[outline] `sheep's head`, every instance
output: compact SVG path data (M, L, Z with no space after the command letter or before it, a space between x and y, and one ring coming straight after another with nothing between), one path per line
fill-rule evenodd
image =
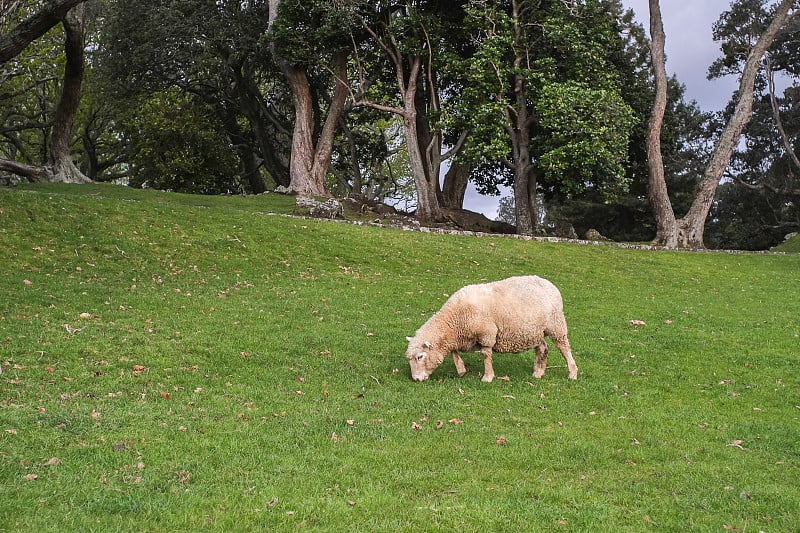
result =
M430 341L421 341L416 338L407 337L409 344L406 354L410 366L412 378L416 381L422 381L427 379L431 374L444 360L446 353L435 347Z

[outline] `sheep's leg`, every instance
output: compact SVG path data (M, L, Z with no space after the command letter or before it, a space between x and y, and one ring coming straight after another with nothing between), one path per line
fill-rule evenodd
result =
M494 377L494 373L492 365L492 347L483 347L481 351L484 361L484 374L482 378L482 382L488 383L493 381Z
M567 364L568 370L568 377L573 380L577 379L578 369L571 352L570 344L566 336L559 338L553 338L553 340L559 350L562 354Z
M536 346L535 349L536 357L535 361L533 374L535 378L541 378L545 373L547 364L548 354L549 349L547 344L544 340L541 344Z
M452 354L453 361L459 377L463 377L467 372L467 370L463 361L463 360L456 351L453 351Z

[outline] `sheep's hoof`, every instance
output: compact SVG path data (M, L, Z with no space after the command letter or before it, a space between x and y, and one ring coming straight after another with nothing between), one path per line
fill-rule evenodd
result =
M467 374L467 370L466 369L462 371L457 371L457 375L460 377L462 377Z
M577 380L577 372L569 374L568 378L571 380Z
M481 380L481 381L485 383L489 383L493 381L494 377L493 375L484 375Z

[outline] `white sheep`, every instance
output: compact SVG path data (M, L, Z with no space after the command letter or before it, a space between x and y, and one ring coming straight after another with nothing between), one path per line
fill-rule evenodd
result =
M550 337L566 360L569 379L577 379L578 369L571 352L561 294L551 282L536 276L519 276L489 283L465 286L453 294L431 318L418 329L414 337L407 337L409 344L406 355L410 365L412 378L416 381L426 380L443 361L447 354L451 354L459 377L466 373L466 368L458 352L481 350L484 361L483 382L491 382L494 378L492 363L493 350L500 353L519 353L535 348L534 377L541 378L546 370L548 347L544 336Z

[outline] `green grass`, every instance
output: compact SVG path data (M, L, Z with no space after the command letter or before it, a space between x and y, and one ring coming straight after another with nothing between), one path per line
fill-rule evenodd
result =
M641 251L613 247L429 234L269 215L292 212L292 199L279 196L210 198L96 185L90 186L31 186L0 192L0 531L234 531L263 530L400 531L443 530L480 531L794 531L800 521L800 302L800 256ZM532 379L533 353L495 357L496 382L480 383L480 354L465 355L469 374L459 379L448 359L427 383L412 383L404 356L406 340L461 285L521 274L539 274L561 288L580 379L568 382L563 361L553 346L549 369L543 380Z
M796 234L784 242L774 247L772 251L778 252L793 253L800 253L800 234Z

